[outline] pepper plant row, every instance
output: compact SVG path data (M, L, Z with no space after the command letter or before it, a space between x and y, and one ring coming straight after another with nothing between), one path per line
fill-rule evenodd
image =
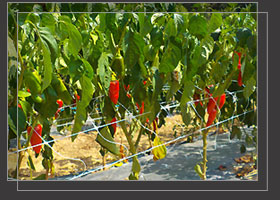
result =
M50 127L58 117L65 120L57 121L58 124L64 124L71 121L74 116L74 124L71 130L72 134L80 132L89 115L98 115L103 118L99 124L111 123L126 117L126 108L132 111L134 115L149 112L128 124L123 121L118 123L129 145L129 152L124 151L123 147L115 144L114 136L118 129L116 123L98 130L103 137L97 135L96 140L100 145L100 152L104 157L109 152L121 158L125 156L137 153L141 138L148 137L151 145L156 146L163 143L157 133L159 128L165 124L166 113L160 109L160 101L170 102L175 100L180 103L179 109L185 126L209 126L214 123L218 112L221 120L228 118L235 112L239 114L250 108L256 109L256 19L254 14L246 13L206 13L68 13L18 13L18 36L17 41L11 33L8 41L12 49L18 47L18 53L10 56L18 57L18 91L13 90L15 78L11 78L9 83L11 95L9 102L9 139L22 136L29 138L23 148L27 146L42 143L42 138L47 141L53 140L50 134ZM43 165L48 173L52 171L53 165L53 151L47 144L33 148L36 153L43 156ZM129 179L138 179L141 168L138 159L134 156L131 172ZM237 94L238 102L225 101L225 90L234 91L244 89L243 93ZM255 124L256 111L239 120L241 124L250 126ZM167 153L164 145L153 150L154 160L163 159ZM193 116L187 102L193 99L197 100L204 97L209 100L195 103L195 107L199 116ZM94 103L93 97L104 96L103 100L97 104L100 113L90 106ZM228 127L232 132L232 137L241 135L240 127ZM206 153L200 175L204 180L206 176ZM62 105L75 104L76 110L66 107L62 109ZM57 126L58 131L64 131L68 126ZM19 153L19 167L24 153ZM169 90L162 90L168 84ZM199 86L203 90L198 90L195 85ZM26 120L33 126L27 126ZM15 101L17 94L19 104ZM31 167L32 159L28 159ZM22 134L26 129L28 134ZM76 139L76 134L71 141ZM145 127L154 131L148 131Z

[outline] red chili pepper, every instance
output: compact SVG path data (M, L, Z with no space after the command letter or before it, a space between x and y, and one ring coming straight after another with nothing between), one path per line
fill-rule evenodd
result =
M143 84L146 85L147 81L145 80L144 79Z
M144 101L142 101L142 104L140 109L138 102L137 104L136 102L136 105L139 111L139 114L142 114L144 111Z
M75 98L73 100L74 105L76 105L76 102L80 100L80 96L76 93L74 94Z
M240 70L239 72L238 81L238 85L241 86L243 85L242 78L242 74Z
M18 106L21 110L22 108L22 107L19 103Z
M32 146L37 145L42 143L42 137L41 139L42 133L42 127L39 123L34 129L33 133L30 139L30 142ZM40 146L33 147L33 149L37 155L38 153L39 155L42 145L38 145ZM27 128L28 136L30 133L32 128L30 126Z
M55 114L55 118L56 120L59 115L60 109L58 109Z
M209 114L213 111L212 110L216 108L216 104L219 98L220 97L216 97L213 99L214 98L210 98L207 106L207 111Z
M208 120L206 126L207 127L211 125L212 125L212 124L214 121L216 117L217 111L216 109L213 109L209 114Z
M63 105L63 101L60 99L59 99L56 101L60 109Z
M27 88L27 92L31 93L29 88L28 90Z
M209 93L211 96L210 89L211 88L215 85L207 85L209 86L205 88L206 93L205 98L208 98Z
M221 95L219 103L219 108L221 109L223 106L226 100L226 96L225 93Z
M117 80L113 81L110 82L109 92L109 96L111 100L114 104L117 104L119 96L119 81Z
M113 127L114 131L115 132L116 132L117 124L115 123L110 125ZM116 118L114 117L111 121L110 123L116 122Z
M124 83L124 87L125 91L127 91L128 92L130 88L130 85L128 83L127 87Z

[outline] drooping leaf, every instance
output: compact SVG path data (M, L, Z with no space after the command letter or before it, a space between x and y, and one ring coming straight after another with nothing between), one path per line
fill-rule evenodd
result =
M51 55L51 59L54 64L56 57L57 59L58 51L58 47L57 42L53 34L48 27L40 27L38 28L39 32L41 38L47 45L50 51Z
M139 34L135 32L129 32L129 34L127 44L128 45L127 49L125 53L124 59L125 65L127 69L131 69L137 62L141 54L142 56L143 52L143 51L145 43L143 37Z
M100 77L100 81L105 90L105 92L107 92L110 85L111 77L111 71L109 69L109 65L108 54L104 52L103 52L100 57L98 61L97 75Z
M22 131L24 131L26 126L26 118L24 113L20 108L13 106L15 107L11 107L8 109L9 121L9 125L11 125L10 129L11 128L14 132L15 131L14 133L19 136L21 135ZM18 135L16 131L16 130L16 126L18 130ZM17 125L17 120L18 122L18 128ZM18 115L17 113L18 111Z
M42 89L42 93L50 84L52 79L52 75L53 69L51 60L50 51L45 41L41 40L41 45L43 52L44 62L43 60L44 66L44 75Z
M80 80L82 89L82 93L81 102L80 100L77 104L77 110L74 121L74 125L72 131L72 133L76 133L80 131L81 131L82 127L86 121L87 119L87 113L86 108L89 104L92 99L95 88L91 81L88 77L84 75ZM73 142L77 136L78 135L75 135L71 137L72 139Z
M72 24L70 19L67 17L65 16L58 18L62 21L60 22L66 25L66 26L69 38L68 44L69 48L69 52L75 57L77 56L79 51L81 50L82 46L82 37L79 31L76 27L76 26Z
M245 82L245 87L243 91L243 94L246 99L248 99L253 92L254 92L256 84L255 75L252 75L250 79L249 80Z
M165 158L166 154L166 146L163 144L158 136L155 136L153 143L153 147L155 147L157 148L152 149L152 152L154 156L153 158L155 162L156 160ZM156 147L157 145L158 147Z
M238 70L235 70L233 71L229 74L224 82L225 83L220 84L217 89L213 92L213 97L217 97L223 94L228 87L229 87L232 82L232 79L235 74L235 72L236 74Z
M160 72L164 73L168 73L173 71L177 66L181 58L181 51L180 44L176 41L172 39L169 43L167 48L162 57L159 67Z
M185 80L184 86L184 90L182 95L180 104L183 105L184 105L191 100L194 92L195 87L194 86L193 82L189 80L187 80L186 82Z

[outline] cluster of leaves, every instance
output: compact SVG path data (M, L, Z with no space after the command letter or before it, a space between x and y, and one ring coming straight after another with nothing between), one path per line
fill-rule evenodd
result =
M110 123L114 117L125 118L125 110L122 106L116 107L109 97L109 90L110 82L115 78L119 79L119 102L135 114L140 114L135 105L143 105L143 109L147 114L139 118L143 125L147 120L152 123L159 115L159 127L164 124L165 113L161 111L159 102L164 101L169 102L175 100L179 102L183 121L187 127L192 121L197 121L197 117L191 115L190 108L187 103L191 100L195 92L202 96L205 87L211 84L215 85L212 92L214 97L223 94L225 90L234 91L244 89L233 82L238 76L237 58L232 55L235 50L243 53L241 70L245 87L244 92L237 94L238 102L228 101L222 109L220 119L225 119L231 117L233 113L239 114L256 107L256 19L254 14L244 13L209 13L205 14L193 13L102 13L102 11L166 11L170 12L187 11L188 6L181 4L79 4L48 3L44 4L9 4L9 34L8 38L9 58L9 139L19 137L27 127L26 120L33 124L37 122L43 125L42 137L47 141L51 140L50 127L53 122L58 106L56 102L59 98L67 105L74 103L75 94L79 94L81 98L76 104L77 108L75 113L69 108L61 112L61 116L71 121L74 116L73 134L79 132L87 119L89 113L95 112L91 106L94 97L105 96L98 106L101 111L100 115L105 118L102 124ZM98 136L97 140L101 146L114 154L119 155L119 149L114 143L114 132L109 126L98 130L109 142ZM132 138L136 137L136 133L132 131L127 132L125 124L120 124L128 139L131 153L136 153L140 136L146 132L141 128L135 144L132 143ZM51 149L45 144L43 150L44 168L50 168L53 157ZM137 180L140 169L139 161L134 157L131 178ZM242 122L248 125L256 124L254 111L248 117L242 118ZM205 120L205 104L196 106L200 117ZM250 4L240 10L248 11L255 8ZM117 57L124 60L115 67L114 63ZM208 9L212 4L202 4L201 9ZM14 13L19 10L28 12L18 14L17 21ZM170 89L166 91L162 90L164 85L169 85ZM42 11L56 11L56 13L39 13ZM127 94L126 88L129 84L130 98ZM235 4L230 4L222 9L231 8ZM19 60L18 71L16 66L16 56ZM17 106L17 95L22 109ZM156 143L161 144L157 136ZM18 133L16 126L18 117ZM37 13L27 13L33 10ZM16 76L18 72L18 85ZM18 54L14 50L18 48ZM197 8L194 4L192 9ZM195 86L203 89L198 90ZM203 120L199 122L205 124ZM76 136L71 139L75 140Z

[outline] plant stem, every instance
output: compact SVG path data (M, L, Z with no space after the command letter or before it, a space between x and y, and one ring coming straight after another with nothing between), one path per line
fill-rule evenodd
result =
M203 133L203 158L202 173L203 177L201 178L204 180L206 180L207 163L208 162L207 157L207 140L208 130L210 129L206 129Z
M120 122L121 128L122 128L124 132L130 147L130 151L133 155L134 154L136 153L136 149L134 145L133 144L132 140L131 135L127 130L125 124L125 122Z
M14 178L17 179L17 177L19 173L20 168L22 160L24 156L24 152L22 151L20 151L18 155L19 157L18 156L18 161L17 166L15 170ZM21 149L20 138L18 138L18 150Z

